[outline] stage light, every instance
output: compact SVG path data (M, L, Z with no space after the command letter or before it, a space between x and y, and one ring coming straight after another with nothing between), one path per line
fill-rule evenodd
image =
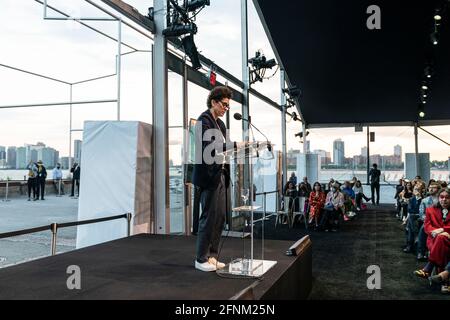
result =
M436 9L435 11L434 20L436 21L440 21L442 18L441 14L439 9Z
M429 66L428 65L425 69L425 75L427 78L431 78L432 76L433 71L431 67Z
M439 41L438 33L437 32L433 32L430 36L431 41L433 45L438 45Z
M300 133L295 134L295 137L303 138L303 132L298 132ZM307 137L309 135L309 131L307 131L306 134Z
M185 36L182 40L183 47L186 55L188 55L191 61L192 65L192 67L196 70L201 69L201 65L197 48L194 41L194 35Z
M301 96L302 94L302 93L301 89L294 85L295 86L293 86L289 88L282 89L282 92L289 95L292 98L296 98Z
M424 85L423 84L421 88L423 89L421 90L428 90L428 86L425 84Z
M254 57L248 60L248 61L252 66L253 67L258 70L261 69L270 69L277 65L275 59L267 60L265 56L260 52L262 51L257 51Z
M205 6L209 6L210 4L210 0L188 0L186 4L186 9L188 12L192 12Z
M420 118L424 118L425 116L425 110L424 105L420 104L419 103L418 112Z
M162 32L164 36L169 37L179 37L183 35L190 34L196 34L198 29L195 23L189 23L187 24L178 24L172 25L167 28Z

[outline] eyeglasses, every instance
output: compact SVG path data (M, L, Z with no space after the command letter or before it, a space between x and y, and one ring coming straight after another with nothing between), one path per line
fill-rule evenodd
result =
M227 103L222 101L218 101L221 105L223 108L229 109L230 107L231 106Z

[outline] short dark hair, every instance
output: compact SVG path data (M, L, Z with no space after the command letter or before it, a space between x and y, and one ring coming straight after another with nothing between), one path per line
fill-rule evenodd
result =
M375 163L374 162L373 167L377 168L377 164Z
M220 101L225 98L231 99L232 97L232 91L229 87L223 86L218 86L214 88L210 91L210 92L207 99L207 105L208 109L212 109L212 100L216 101Z

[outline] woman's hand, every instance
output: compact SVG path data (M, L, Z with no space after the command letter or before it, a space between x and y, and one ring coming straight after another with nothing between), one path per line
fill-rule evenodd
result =
M438 236L444 236L448 238L450 238L450 235L446 232L441 232L443 233L439 233Z
M443 228L438 228L440 229L436 229L431 232L431 234L433 238L440 234L444 231Z

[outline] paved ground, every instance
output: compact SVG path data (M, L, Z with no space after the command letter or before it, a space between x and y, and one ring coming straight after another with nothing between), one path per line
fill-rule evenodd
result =
M48 225L54 222L58 223L76 221L78 210L78 200L67 196L59 197L48 195L45 201L32 201L28 202L26 198L15 198L8 202L0 201L0 233L13 231L41 226ZM13 264L48 255L50 253L51 231L44 232L4 239L0 239L0 268ZM66 252L75 248L76 230L76 226L71 228L61 229L58 233L57 252Z

